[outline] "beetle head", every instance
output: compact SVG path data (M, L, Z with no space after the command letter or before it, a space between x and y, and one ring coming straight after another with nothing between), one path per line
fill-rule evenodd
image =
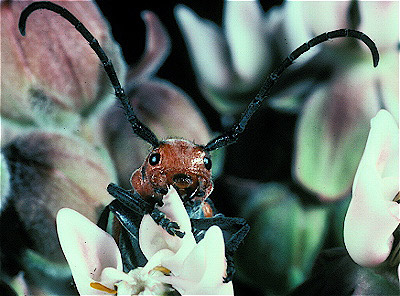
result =
M213 190L213 184L211 180L211 159L209 154L203 147L186 140L180 139L168 139L159 143L159 146L155 148L150 152L142 166L133 173L131 180L132 185L135 189L142 197L147 198L153 197L159 198L167 192L169 186L173 186L177 191L183 201L198 199L204 200Z

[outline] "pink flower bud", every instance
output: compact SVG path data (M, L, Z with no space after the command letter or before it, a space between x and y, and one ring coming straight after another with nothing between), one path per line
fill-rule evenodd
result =
M113 198L108 194L106 187L113 179L113 174L107 163L107 159L102 156L98 149L79 139L71 136L48 132L33 132L28 135L22 136L2 149L10 167L11 179L12 202L19 217L23 223L33 244L32 248L50 260L62 260L63 256L58 241L55 226L55 218L58 210L64 207L69 207L80 211L93 222L97 222L100 212Z
M52 11L44 10L34 11L27 21L26 36L22 36L18 30L18 22L21 11L32 1L7 1L1 3L2 49L2 79L1 83L2 97L1 116L26 123L41 121L43 116L50 117L55 121L63 120L66 114L84 112L94 104L112 93L110 83L104 83L106 74L98 58L85 40L69 22ZM62 5L77 17L99 41L103 48L112 60L116 69L120 72L124 64L118 47L110 35L108 25L96 6L92 1L62 1Z

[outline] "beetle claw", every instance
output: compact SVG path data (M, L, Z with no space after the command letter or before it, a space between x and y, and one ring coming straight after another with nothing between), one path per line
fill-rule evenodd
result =
M176 231L175 233L179 238L183 238L185 234L185 233L180 231Z
M167 227L166 230L169 234L174 235L172 236L176 235L181 238L185 235L185 233L178 230L179 229L180 229L179 225L175 222L169 222Z
M236 270L235 269L233 261L233 257L231 255L225 254L227 261L226 273L226 277L223 277L223 281L224 283L228 283L228 282L232 281L233 277L234 274Z

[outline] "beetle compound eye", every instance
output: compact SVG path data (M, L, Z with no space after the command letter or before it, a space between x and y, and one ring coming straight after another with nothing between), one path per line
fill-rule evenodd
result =
M209 170L210 170L212 166L212 162L210 158L208 157L204 157L204 164L206 169Z
M153 166L158 164L160 160L160 154L158 153L152 153L149 158L149 162L151 166L152 165Z

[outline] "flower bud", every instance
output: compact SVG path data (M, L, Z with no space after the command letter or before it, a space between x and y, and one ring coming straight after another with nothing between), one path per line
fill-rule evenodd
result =
M77 113L88 113L91 107L110 96L111 92L111 87L109 83L104 83L108 78L97 56L73 25L56 13L46 10L35 11L28 17L26 25L26 36L22 36L18 30L18 22L21 11L32 1L6 1L1 3L2 73L1 87L2 91L2 97L1 116L24 123L77 123ZM67 9L77 17L99 41L105 51L112 60L117 72L123 72L124 63L119 49L109 32L109 27L94 3L90 1L62 1L61 5Z
M302 21L307 29L315 35L342 28L356 29L368 35L377 45L380 52L381 53L387 50L396 50L399 32L399 5L398 1L319 1L315 2L307 1L288 1L286 5L294 6L294 8L302 17ZM335 44L346 43L349 41L341 38L334 41ZM368 51L366 47L362 50Z
M393 51L397 52L399 31L399 1L358 1L359 5L361 20L359 30L366 32L369 36L378 46L381 53L388 51Z
M369 64L361 63L344 72L338 73L330 84L317 90L309 99L305 106L297 124L295 158L292 169L293 174L297 181L323 200L333 200L348 195L368 133L370 120L376 113L378 109L377 90L375 82L376 76L373 69Z
M265 291L269 291L273 294L287 294L289 290L294 288L305 280L317 255L321 249L327 229L328 212L326 208L315 206L304 206L299 202L299 197L286 186L278 183L266 183L259 186L258 190L254 191L248 203L243 215L250 225L251 229L243 244L238 250L237 259L238 276Z
M178 24L184 36L198 80L199 86L211 104L218 110L222 112L240 112L248 98L247 93L254 93L254 88L258 88L265 75L271 60L267 41L268 37L261 5L256 1L226 1L224 5L224 19L222 28L207 20L202 19L190 9L182 5L176 7L175 14Z
M382 93L382 101L384 109L388 110L392 115L397 123L399 123L399 57L398 52L393 50L382 56L380 60L380 64L377 70L379 73L379 89Z
M78 210L94 222L97 222L100 212L113 199L106 190L108 184L114 180L112 170L107 161L98 147L93 147L80 139L64 134L37 131L18 138L3 148L3 152L9 164L11 175L11 181L12 203L19 218L22 222L32 244L31 248L49 260L64 260L58 241L55 226L55 219L57 212L60 208L67 207Z
M159 69L167 57L170 51L170 38L166 30L156 14L150 11L144 11L142 14L142 18L145 23L146 29L146 41L145 50L142 56L135 66L129 69L126 82L128 89L125 90L129 92L131 88L143 81L152 77Z

